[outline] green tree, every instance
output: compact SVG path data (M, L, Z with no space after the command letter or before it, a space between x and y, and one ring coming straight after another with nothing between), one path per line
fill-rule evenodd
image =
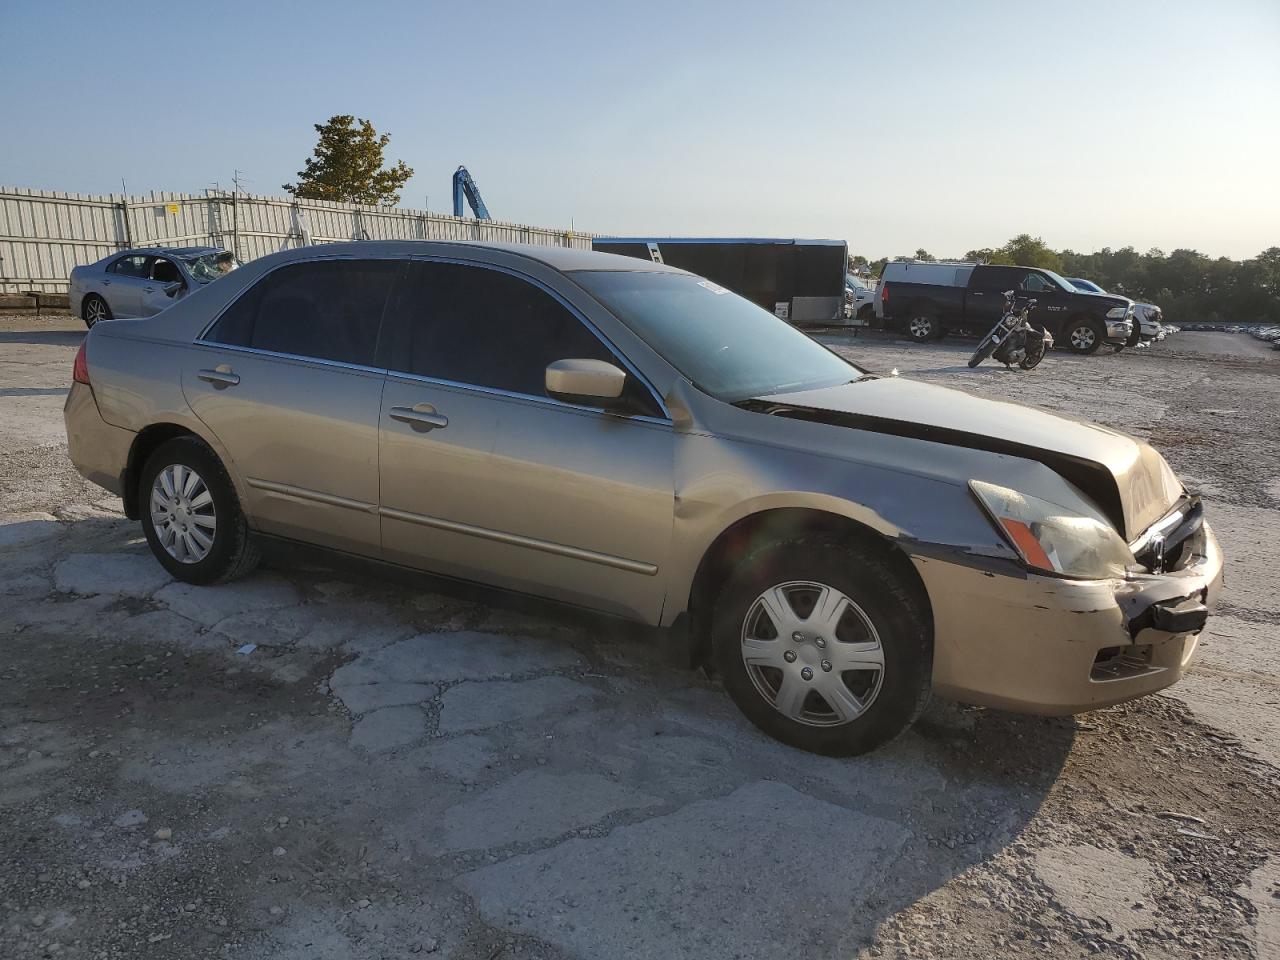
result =
M314 125L319 137L312 157L306 159L304 169L298 172L298 184L284 184L284 189L298 198L357 203L372 206L394 206L400 199L399 191L414 172L401 161L384 170L384 151L390 140L389 134L378 134L370 121L349 115L334 115L327 123Z
M936 258L923 248L918 248L915 253L913 259L924 262L936 262Z
M1024 233L1013 238L998 251L1000 258L999 262L1023 266L1039 267L1056 271L1061 269L1062 261L1057 252L1050 249L1040 237L1033 237Z

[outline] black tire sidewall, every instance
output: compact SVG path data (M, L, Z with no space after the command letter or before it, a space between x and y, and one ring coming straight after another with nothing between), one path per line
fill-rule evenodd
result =
M244 536L244 520L235 491L220 461L208 446L194 437L182 437L167 441L159 446L148 459L139 476L138 499L143 530L154 556L175 579L202 585L218 582L232 569ZM195 470L204 481L213 498L216 521L213 545L205 559L193 564L182 563L170 555L160 543L151 518L150 502L152 486L157 475L166 467L179 463Z
M823 540L787 542L765 547L742 562L720 593L713 616L712 642L716 666L732 699L752 723L777 740L803 750L831 756L850 756L866 752L889 742L915 720L929 698L932 668L932 636L919 599L880 552L848 544ZM747 671L740 652L742 622L756 599L767 588L782 582L804 580L827 584L845 593L866 612L880 636L886 660L881 689L872 704L856 721L837 727L813 727L783 716L759 693Z

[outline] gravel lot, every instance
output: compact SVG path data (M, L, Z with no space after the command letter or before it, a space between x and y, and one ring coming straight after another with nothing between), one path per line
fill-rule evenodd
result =
M834 336L827 341L870 367L1070 412L1147 437L1203 492L1228 559L1226 598L1191 676L1168 694L1073 719L1028 718L935 702L915 730L878 754L850 761L807 756L765 740L663 636L619 623L406 578L313 563L270 566L237 585L195 589L169 581L113 498L82 481L66 459L60 410L83 327L72 318L0 317L0 957L497 958L1224 957L1280 957L1280 591L1280 354L1251 354L1240 336L1182 333L1147 351L1079 358L1056 352L1032 373L964 367L972 342L915 345L889 338Z

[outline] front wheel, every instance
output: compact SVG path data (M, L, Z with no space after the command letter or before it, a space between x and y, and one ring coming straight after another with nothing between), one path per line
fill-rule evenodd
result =
M1080 318L1069 323L1066 332L1066 344L1071 351L1083 355L1092 354L1098 350L1104 339L1104 334L1100 324L1095 320L1088 318Z
M222 463L206 444L194 436L174 438L160 445L146 462L140 477L139 497L144 533L156 560L176 579L200 585L229 581L245 575L257 565L258 553L231 481Z
M729 694L749 720L775 739L803 750L831 756L851 756L872 750L894 739L918 717L929 697L932 660L932 639L923 602L881 551L830 537L805 536L764 546L742 560L717 599L712 626L713 653Z
M999 342L993 333L988 333L980 343L968 362L968 367L972 369L976 367L993 353L999 344Z

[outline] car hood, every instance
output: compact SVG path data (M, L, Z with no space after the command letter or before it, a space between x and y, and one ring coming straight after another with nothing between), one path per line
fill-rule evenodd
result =
M1045 463L1092 498L1130 542L1162 516L1186 492L1162 456L1145 442L1096 424L1014 403L984 399L959 391L896 377L880 377L827 388L769 396L750 401L752 408L778 415L1021 457Z

